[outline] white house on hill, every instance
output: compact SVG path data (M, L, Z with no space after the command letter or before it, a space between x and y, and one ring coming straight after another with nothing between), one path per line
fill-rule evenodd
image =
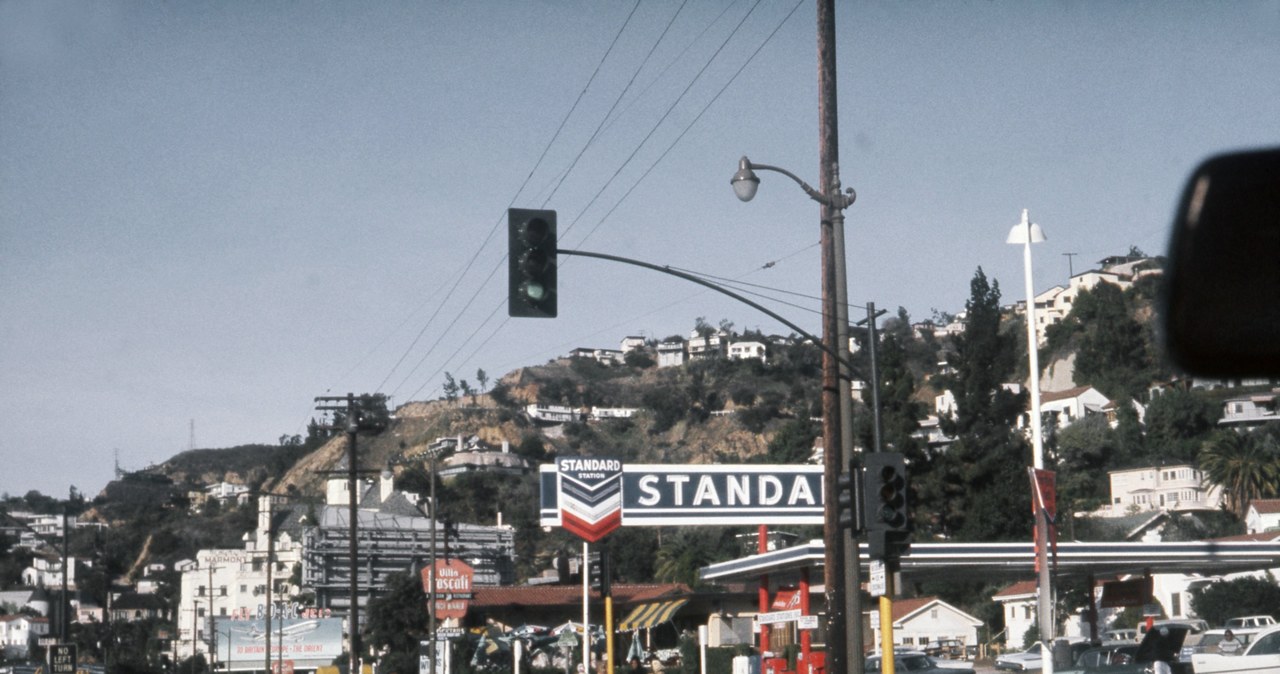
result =
M1220 486L1204 483L1204 473L1190 464L1178 464L1113 471L1109 472L1111 501L1100 514L1109 518L1145 511L1172 511L1177 512L1215 510L1222 505L1222 491Z

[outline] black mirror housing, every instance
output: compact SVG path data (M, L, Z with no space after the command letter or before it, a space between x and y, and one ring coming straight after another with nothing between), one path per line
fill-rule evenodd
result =
M1218 155L1203 162L1189 178L1180 202L1171 237L1163 296L1163 331L1168 354L1174 364L1189 374L1225 378L1280 375L1280 148L1269 150Z

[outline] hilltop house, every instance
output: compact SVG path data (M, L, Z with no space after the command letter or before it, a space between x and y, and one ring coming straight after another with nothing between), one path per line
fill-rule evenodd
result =
M1061 429L1088 415L1104 413L1105 409L1111 402L1108 398L1091 386L1083 386L1061 391L1041 393L1041 414L1056 418L1057 427ZM1020 417L1020 428L1026 419L1026 414Z
M766 355L767 349L764 343L756 341L743 341L731 343L728 349L728 355L729 359L735 360L756 359L766 363L767 357Z
M1276 532L1280 532L1280 499L1258 499L1251 502L1246 512L1245 521L1247 533L1252 534L1258 534Z
M1222 490L1220 486L1205 483L1203 472L1189 464L1178 464L1111 471L1109 475L1111 500L1098 514L1105 517L1116 517L1143 511L1169 511L1178 512L1216 510L1222 505Z
M524 475L529 473L531 469L529 463L525 458L511 453L509 442L504 440L500 449L493 447L475 435L440 438L433 442L429 451L450 450L441 454L443 458L438 473L442 479L449 479L465 473L483 472L510 475Z
M659 367L670 367L683 365L687 361L686 342L682 338L676 337L671 337L658 344L657 349Z
M1219 425L1236 429L1241 431L1252 430L1268 423L1280 420L1280 410L1277 403L1280 398L1280 390L1231 398L1224 401L1223 416L1219 421Z
M39 638L49 635L49 623L47 618L22 615L5 615L0 617L0 652L6 660L25 660L30 656Z

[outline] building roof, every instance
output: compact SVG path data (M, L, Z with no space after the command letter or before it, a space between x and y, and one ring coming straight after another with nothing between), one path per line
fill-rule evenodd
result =
M570 607L582 605L582 585L539 585L532 586L484 588L476 588L470 605L474 608L517 606ZM619 605L628 605L661 599L692 595L691 589L683 584L656 584L634 585L615 584L611 587L614 604ZM593 590L590 595L593 600L600 601L601 595Z
M1280 513L1280 499L1255 499L1250 502L1250 506L1260 514L1275 514Z
M1280 542L1280 531L1266 531L1262 532L1247 534L1242 534L1214 539L1215 541L1232 542Z
M1005 599L1012 599L1029 595L1035 595L1037 588L1037 580L1026 580L1016 582L1004 588L991 597L996 600Z
M1041 404L1054 401L1075 398L1094 388L1086 385L1072 388L1061 391L1047 392L1043 392L1041 398Z
M982 624L981 620L943 601L937 595L908 599L899 599L894 601L892 607L892 619L895 624L899 624L934 606L942 606L965 618L976 627Z

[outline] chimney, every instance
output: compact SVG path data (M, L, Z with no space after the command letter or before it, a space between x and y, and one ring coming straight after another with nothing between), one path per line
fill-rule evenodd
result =
M389 467L382 471L380 478L380 502L386 502L394 492L394 475Z

